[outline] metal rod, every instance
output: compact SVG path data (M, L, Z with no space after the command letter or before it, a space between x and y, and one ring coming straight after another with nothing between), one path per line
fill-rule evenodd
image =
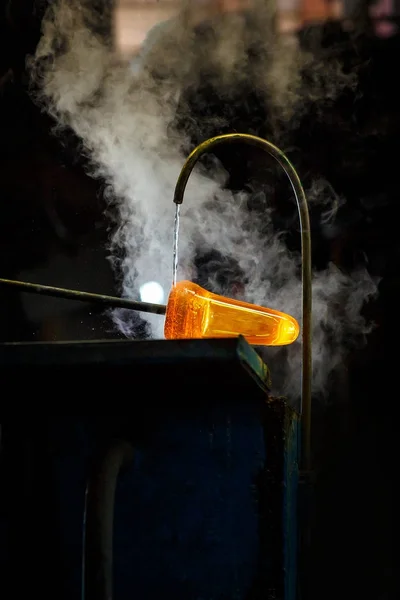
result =
M50 286L0 278L0 286L8 287L16 291L43 295L57 297L65 299L101 304L107 307L118 307L142 312L165 315L166 311L166 306L157 304L135 301L117 297L74 290Z
M306 196L300 179L295 169L285 154L277 147L270 142L262 138L248 134L238 133L217 136L209 139L196 147L188 157L181 171L176 184L174 196L174 204L182 204L185 190L189 177L196 163L203 154L212 150L215 146L227 143L246 143L257 147L273 156L284 170L291 184L296 199L299 215L301 234L302 262L302 374L301 397L302 433L301 465L303 470L311 471L311 414L312 370L312 278L311 255L311 236L308 206Z
M102 452L97 456L90 476L86 491L83 534L83 582L82 589L83 600L112 600L113 594L113 538L115 499L115 493L118 475L123 467L132 461L134 453L132 446L126 441L114 441Z

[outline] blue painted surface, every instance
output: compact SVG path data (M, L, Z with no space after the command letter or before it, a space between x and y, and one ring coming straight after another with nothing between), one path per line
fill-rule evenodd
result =
M251 376L267 389L270 390L272 386L269 368L252 346L248 344L243 336L239 336L238 341L237 352L238 356L242 362L247 368L247 370Z
M264 436L256 404L250 401L200 410L190 418L171 418L163 423L147 445L137 451L134 463L119 479L116 496L114 565L115 585L115 600L166 598L177 600L248 600L250 588L259 574L260 556L259 512L256 477L268 462L265 455ZM83 423L76 417L51 417L51 437L53 473L59 522L55 524L59 532L60 547L55 549L62 561L63 599L81 598L82 519L89 458L94 445ZM285 546L284 600L296 600L296 507L298 419L289 409L286 418L286 436L282 517ZM270 556L264 554L262 565L268 567ZM270 514L272 521L279 522L279 514ZM267 552L276 552L273 546ZM283 547L277 550L279 557Z
M282 589L285 575L285 600L295 600L297 449L297 416L288 408L283 422L283 404L271 416L269 446L277 464L268 464L265 448L263 413L266 408L266 395L260 390L268 387L269 371L255 351L240 339L235 350L239 359L233 363L233 354L227 354L233 368L225 367L219 383L203 374L203 364L199 360L198 382L207 401L194 402L199 392L191 377L186 398L186 386L181 386L178 400L172 411L167 391L162 416L148 422L146 435L139 437L141 446L137 449L134 464L119 478L116 497L114 544L115 600L152 600L159 597L176 600L251 600L264 598L263 591L255 596L248 593L271 577L270 589ZM91 417L53 417L47 417L48 455L44 449L45 461L49 461L52 494L56 507L45 527L56 529L55 543L60 545L53 550L61 562L62 598L69 600L81 598L83 521L85 486L89 472L89 461L95 449ZM211 347L223 356L228 352L222 343ZM283 534L285 538L285 574L282 569ZM281 453L283 430L286 434L283 465ZM213 373L220 373L221 361L216 363ZM262 492L263 506L259 507L259 488ZM107 423L112 417L97 417ZM158 378L161 390L165 380ZM129 370L128 383L133 375Z
M245 599L257 575L260 552L256 477L266 464L263 434L258 412L251 402L202 412L194 419L170 419L156 432L150 444L137 451L134 463L119 479L116 497L114 551L115 600L135 599L151 600L159 596L176 600L233 600ZM53 433L58 437L60 453L53 456L58 492L61 522L61 541L64 564L66 597L80 598L81 581L82 514L90 444L81 423L59 419L53 419ZM288 408L285 419L284 485L282 510L284 543L284 600L296 600L297 500L299 419L295 413Z
M285 418L284 475L283 512L284 556L284 600L296 600L297 596L297 543L298 533L297 522L298 472L299 442L300 438L300 420L298 415L288 407Z
M60 539L60 548L62 561L64 597L80 599L82 587L83 520L85 501L85 492L89 468L89 460L92 449L92 443L84 424L78 417L51 417L49 432L52 446L54 450L52 458L55 498L58 505L59 523L57 523Z
M137 451L134 464L119 478L116 497L114 541L115 600L166 598L177 600L237 600L245 598L257 574L259 551L259 520L255 478L265 464L263 431L254 402L206 410L198 413L195 419L171 419L155 432L150 444ZM53 455L54 473L59 505L61 546L65 581L65 598L81 598L81 582L82 520L85 487L91 443L81 422L53 417L52 430L59 443L59 451Z
M170 598L186 600L237 599L245 598L256 575L259 548L257 496L254 481L265 461L262 429L253 406L243 407L228 414L224 409L214 412L212 424L204 414L204 421L171 421L165 425L149 448L138 453L135 464L126 476L120 480L117 495L115 526L115 570L116 598Z

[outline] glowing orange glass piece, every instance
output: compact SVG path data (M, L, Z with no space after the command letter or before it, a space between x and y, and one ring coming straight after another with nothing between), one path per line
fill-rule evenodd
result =
M300 330L299 325L295 319L289 315L275 310L228 298L214 294L189 281L181 281L174 286L170 293L167 306L164 333L166 339L227 338L243 335L249 343L255 345L278 346L291 344L297 339Z

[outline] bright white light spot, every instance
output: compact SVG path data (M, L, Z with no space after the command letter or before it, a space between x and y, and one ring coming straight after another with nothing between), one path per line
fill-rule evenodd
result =
M146 302L150 303L161 304L164 302L164 291L161 285L155 281L151 281L144 284L140 287L140 298L142 302Z

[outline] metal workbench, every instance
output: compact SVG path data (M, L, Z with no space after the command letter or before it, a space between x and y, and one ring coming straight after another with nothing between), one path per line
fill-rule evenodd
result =
M30 483L8 489L15 496L9 516L11 523L23 518L25 526L11 530L25 533L26 570L32 587L40 586L42 597L78 598L82 584L81 555L85 554L84 600L104 600L104 586L112 585L115 600L169 598L176 600L204 599L295 600L296 588L298 415L282 399L270 397L270 372L255 350L242 338L226 340L126 341L20 344L0 345L0 374L9 394L3 402L4 460L11 465L16 459L29 462L39 431L48 438L30 474ZM97 547L99 539L87 505L85 543L83 522L85 489L94 489L105 463L98 459L115 439L133 446L133 457L119 474L115 492L114 539L108 554ZM49 587L40 564L51 558L54 548L49 547L35 554L32 541L53 530L52 543L54 547L54 524L44 511L39 529L37 512L41 499L44 464L52 479L53 497L58 499L58 554L60 586ZM23 422L25 453L16 447ZM12 554L3 559L8 572L17 557ZM62 416L66 411L84 413L88 416ZM112 559L112 581L106 582ZM16 596L21 592L14 581Z

